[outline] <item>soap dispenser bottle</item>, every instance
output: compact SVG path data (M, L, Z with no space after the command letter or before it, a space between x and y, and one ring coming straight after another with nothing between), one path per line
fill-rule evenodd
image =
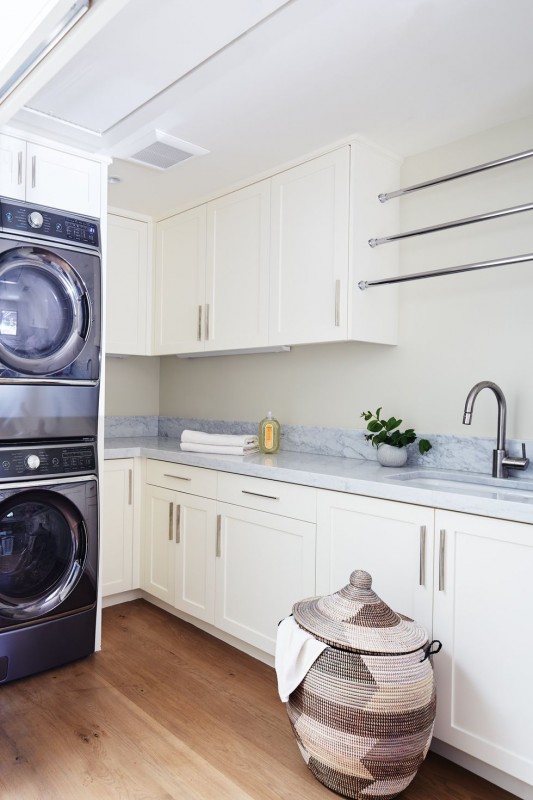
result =
M259 448L262 453L267 454L271 454L275 453L279 450L280 438L280 425L278 421L272 417L272 413L269 411L266 416L259 424Z

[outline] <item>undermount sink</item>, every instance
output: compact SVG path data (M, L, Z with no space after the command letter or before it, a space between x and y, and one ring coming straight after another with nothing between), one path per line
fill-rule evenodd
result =
M426 488L444 491L451 491L456 493L489 496L495 499L523 502L533 502L533 480L496 478L480 473L468 473L459 471L420 469L412 469L385 476L387 480L400 482L405 485L410 485L414 488Z

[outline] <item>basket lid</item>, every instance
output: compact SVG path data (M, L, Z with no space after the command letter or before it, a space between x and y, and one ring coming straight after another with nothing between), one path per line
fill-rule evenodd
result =
M405 653L414 651L424 646L429 641L425 630L410 619L395 612L372 590L372 575L362 570L356 570L350 574L350 583L339 591L327 596L297 602L293 607L293 614L297 623L316 638L332 646L351 651L362 651L376 653Z

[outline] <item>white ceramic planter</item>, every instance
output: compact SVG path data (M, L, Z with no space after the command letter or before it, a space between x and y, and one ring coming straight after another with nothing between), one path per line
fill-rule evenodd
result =
M399 467L405 465L407 458L407 448L398 448L385 444L381 444L377 450L377 460L382 466L391 467Z

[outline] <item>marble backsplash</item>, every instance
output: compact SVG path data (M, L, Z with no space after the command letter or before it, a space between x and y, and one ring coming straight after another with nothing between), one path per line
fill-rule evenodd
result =
M434 468L481 472L490 474L492 467L492 452L495 446L495 438L465 437L427 433L421 433L420 438L428 438L434 447L425 455L420 455L416 443L408 448L408 466L421 465ZM280 449L289 451L367 460L376 460L376 449L365 440L365 430L287 425L282 425ZM253 434L257 432L257 423L244 422L148 416L134 417L105 417L105 436L109 438L122 437L149 437L156 436L180 440L183 429L200 430L210 433L240 433ZM510 454L521 455L521 441L507 439L507 449ZM526 442L527 451L533 459L533 440ZM526 471L533 477L533 464Z

